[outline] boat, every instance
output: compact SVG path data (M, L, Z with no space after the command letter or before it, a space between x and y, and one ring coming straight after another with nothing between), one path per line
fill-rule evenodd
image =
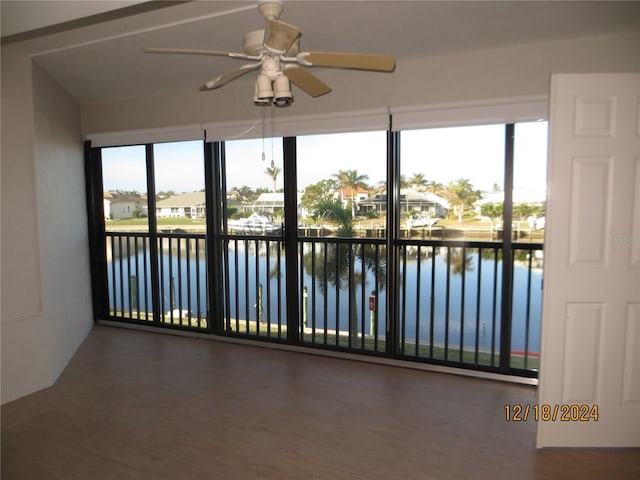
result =
M438 217L433 217L433 218L429 215L422 215L416 219L411 219L410 226L411 228L420 227L430 227L434 225L442 219Z
M244 219L228 221L227 225L229 233L236 234L272 235L280 234L282 231L282 226L273 222L271 215L260 213L255 213Z

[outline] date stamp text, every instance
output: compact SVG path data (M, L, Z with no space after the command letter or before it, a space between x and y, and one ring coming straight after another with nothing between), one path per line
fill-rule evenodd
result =
M504 406L505 414L505 420L515 422L531 419L535 421L552 422L558 421L565 422L582 422L597 421L599 417L599 411L598 404L589 405L587 404L557 404L553 405L547 404L536 404L532 405L526 404L508 404Z

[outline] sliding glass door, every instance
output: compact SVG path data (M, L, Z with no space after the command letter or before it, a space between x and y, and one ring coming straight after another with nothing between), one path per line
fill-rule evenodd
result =
M88 149L88 179L96 314L98 318L221 335L241 337L524 376L536 376L539 362L541 301L545 204L546 122L400 131L374 131L204 143L199 141Z

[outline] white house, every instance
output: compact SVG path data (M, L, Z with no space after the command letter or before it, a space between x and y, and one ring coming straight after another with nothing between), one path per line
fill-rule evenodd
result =
M206 201L205 192L191 192L182 194L176 195L156 203L156 213L157 217L174 217L197 218L204 218L206 209Z
M546 192L520 189L514 189L512 195L512 200L514 205L520 204L543 205L546 197ZM497 203L504 203L504 192L501 190L487 193L479 200L474 203L475 207L479 207L486 204Z
M442 218L446 217L448 210L450 206L447 200L432 193L421 192L417 192L411 189L402 188L400 192L400 206L402 212L412 212L428 214L432 217ZM387 194L377 194L361 201L358 206L359 211L371 211L379 213L386 212Z
M349 202L353 200L356 205L365 200L369 197L369 191L361 187L354 188L348 187L342 187L335 190L333 195L334 199L338 199L346 206Z
M248 211L262 213L268 213L272 214L284 211L284 192L267 192L260 195L253 204L244 206L244 210ZM305 209L302 209L301 204L302 193L298 192L297 195L297 207L299 216L306 216L307 213Z
M273 193L261 193L254 203L245 207L246 211L269 213L274 213L279 210L282 211L284 208L284 193L280 192Z
M105 192L103 199L103 204L105 219L109 219L114 220L141 217L147 217L148 211L146 200L146 196L140 196L120 194L113 192Z

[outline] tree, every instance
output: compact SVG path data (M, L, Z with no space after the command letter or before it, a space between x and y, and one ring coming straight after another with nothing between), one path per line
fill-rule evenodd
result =
M473 257L470 253L464 254L464 249L459 247L454 247L449 249L449 260L451 269L451 273L455 275L459 275L466 271L470 271L473 270Z
M480 198L480 192L474 189L469 179L462 178L449 183L447 190L447 196L453 208L454 213L458 218L458 222L461 223L463 214L466 209L472 206L474 202Z
M524 203L520 203L513 206L513 214L514 218L524 219L530 216L534 215L538 216L543 215L544 211L543 207L538 205Z
M169 198L175 195L175 191L171 190L167 190L165 191L161 191L156 193L156 201L157 201Z
M499 203L489 203L481 205L481 215L494 219L502 217L504 204L501 202Z
M445 186L441 183L436 181L431 180L433 181L428 181L426 187L426 192L429 193L440 196L445 195L446 195L447 190Z
M409 179L408 184L409 186L413 187L416 191L420 192L421 191L425 191L429 183L425 178L424 174L420 173L413 173L411 178Z
M311 212L311 216L315 219L326 219L334 221L338 224L338 229L335 235L342 237L352 237L355 232L353 225L353 219L352 212L343 205L339 200L331 199L325 199L317 202Z
M302 207L308 210L312 210L318 202L331 199L333 190L335 190L336 184L334 180L321 180L321 181L307 186L301 198L301 203Z
M270 167L269 167L265 170L265 174L266 174L272 179L273 185L273 192L276 192L276 188L277 178L281 171L281 169L274 165Z
M326 296L329 284L340 290L346 282L349 294L349 332L352 339L358 337L358 314L355 283L363 281L364 270L373 271L378 281L377 288L382 289L386 282L386 265L383 259L384 255L380 254L376 256L375 246L340 242L328 245L326 251L327 258L321 257L325 253L320 253L315 261L316 267L315 272L312 267L312 257L310 253L305 256L304 261L307 271L317 276L321 292ZM332 199L326 199L318 202L312 212L312 216L332 220L338 224L337 236L344 237L353 237L355 233L353 222L352 212L339 201ZM362 265L362 272L356 272L356 261Z
M368 180L368 175L359 175L357 170L342 170L332 176L337 180L338 187L344 189L350 189L350 196L352 217L355 217L355 194L358 188L366 189L368 187L365 181Z
M252 188L246 185L239 187L234 187L230 190L229 190L228 194L235 194L242 203L249 203L255 200L256 196Z
M386 180L382 180L377 183L373 190L374 193L383 195L387 193L387 184Z

